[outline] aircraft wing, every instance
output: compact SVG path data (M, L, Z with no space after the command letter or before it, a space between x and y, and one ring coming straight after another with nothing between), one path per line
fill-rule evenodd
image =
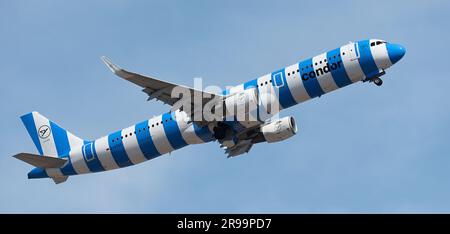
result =
M147 101L154 99L161 101L164 103L172 106L171 110L173 111L179 109L183 103L178 101L186 97L173 97L172 94L173 89L177 87L180 90L188 91L191 95L190 99L191 105L191 110L183 110L191 116L191 118L194 113L193 109L196 110L194 104L194 97L201 97L202 101L201 103L202 107L212 99L217 97L221 97L221 95L209 93L203 91L180 85L164 81L151 77L127 71L116 65L107 57L101 57L102 60L114 74L143 88L142 91L149 95Z

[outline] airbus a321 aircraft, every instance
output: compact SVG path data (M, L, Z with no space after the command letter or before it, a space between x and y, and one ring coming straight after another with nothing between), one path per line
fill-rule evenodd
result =
M111 170L138 164L189 145L217 141L230 158L248 152L254 144L262 142L272 143L285 140L297 134L297 126L294 117L274 118L279 111L359 81L374 83L378 86L382 85L381 76L385 74L385 70L400 60L406 54L403 46L376 39L370 39L348 44L294 64L218 93L208 92L179 85L127 71L114 64L106 57L102 57L103 62L118 76L143 88L149 100L155 99L172 106L169 112L138 123L92 141L79 138L37 112L33 112L20 116L39 153L40 154L22 153L13 156L36 167L28 173L28 179L41 178L51 178L57 184L66 181L69 176ZM205 118L209 111L214 117ZM183 94L174 95L175 90ZM237 118L243 113L244 118Z

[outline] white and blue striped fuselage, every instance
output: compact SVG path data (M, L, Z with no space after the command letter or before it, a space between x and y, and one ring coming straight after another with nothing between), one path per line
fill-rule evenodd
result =
M225 90L224 94L231 94L247 89L256 88L258 92L259 106L263 108L269 105L278 105L281 110L359 81L367 81L384 74L384 70L396 63L401 57L397 52L400 46L373 39L351 43L276 71L232 88ZM177 111L164 114L110 134L93 141L86 141L82 144L76 144L69 141L70 136L66 134L69 151L62 153L59 157L68 159L67 163L61 168L44 169L36 168L28 174L29 178L60 177L115 169L134 165L157 157L188 145L204 143L215 140L212 131L208 126L200 127L190 120L186 113L181 111ZM249 123L235 122L234 129L249 127ZM268 93L275 94L275 98L269 98L273 95L263 95ZM46 151L41 153L46 155Z

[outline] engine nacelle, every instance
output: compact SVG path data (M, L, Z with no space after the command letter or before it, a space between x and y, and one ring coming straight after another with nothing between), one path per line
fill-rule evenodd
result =
M293 136L297 133L297 126L294 118L290 116L279 119L278 119L267 124L262 126L260 129L266 141L269 143L281 141L289 138Z
M244 117L248 113L252 111L257 110L258 106L258 91L254 88L250 88L252 89L247 89L237 93L231 95L225 98L224 102L225 110L225 116L233 116Z

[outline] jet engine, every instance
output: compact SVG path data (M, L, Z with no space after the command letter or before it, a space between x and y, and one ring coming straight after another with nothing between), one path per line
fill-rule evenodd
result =
M260 130L263 135L263 136L268 143L271 143L281 141L289 138L293 136L297 133L297 126L294 118L289 116L290 117L286 117L279 119L275 120L264 125L260 128Z

